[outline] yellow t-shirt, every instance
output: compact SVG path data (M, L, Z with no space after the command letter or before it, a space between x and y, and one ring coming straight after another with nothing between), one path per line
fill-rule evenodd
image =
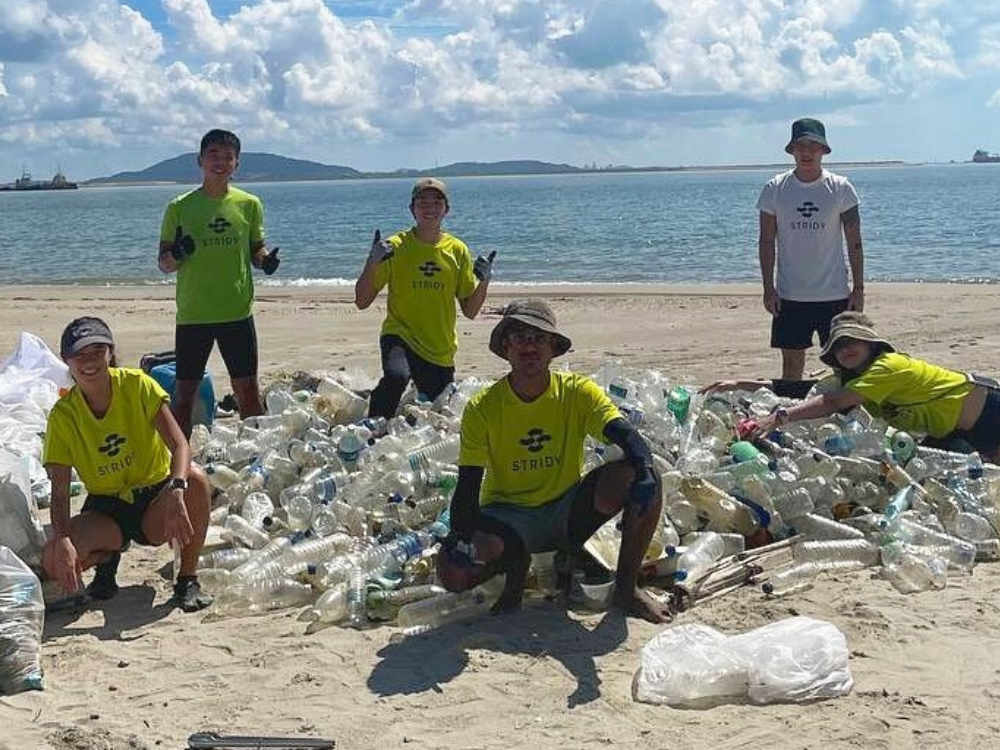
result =
M922 361L900 353L887 352L882 354L858 377L844 384L844 388L865 398L865 407L875 415L883 418L898 429L943 437L956 429L963 401L973 387L964 374Z
M398 335L422 358L437 365L452 367L457 349L457 335L455 299L464 299L471 295L477 286L470 251L462 241L444 232L436 244L426 244L411 229L388 238L394 249L394 255L377 266L375 274L375 286L379 290L388 285L387 315L381 333Z
M533 507L555 500L580 479L584 462L584 444L587 434L603 442L605 425L620 416L618 409L599 386L589 378L563 371L551 372L549 387L543 395L527 404L513 392L506 377L474 395L467 404L462 419L459 465L485 467L486 473L480 496L481 506L500 501Z
M79 388L74 387L56 403L49 414L43 448L43 463L75 467L89 494L119 496L124 502L132 502L132 490L163 481L170 473L171 453L155 427L154 419L161 406L169 403L170 397L156 381L139 369L109 368L112 393L110 406L103 418L95 418Z

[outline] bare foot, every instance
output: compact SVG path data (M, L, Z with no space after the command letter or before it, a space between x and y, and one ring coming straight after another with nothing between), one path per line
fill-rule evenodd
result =
M638 617L654 623L664 623L673 620L673 614L668 605L660 602L644 590L636 586L631 592L625 591L615 593L614 604L628 615Z

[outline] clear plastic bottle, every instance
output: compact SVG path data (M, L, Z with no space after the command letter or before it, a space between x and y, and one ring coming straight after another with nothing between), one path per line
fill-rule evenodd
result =
M887 527L883 542L884 546L894 541L933 549L953 567L969 572L974 565L976 552L975 546L966 541L923 525L900 514Z
M705 576L723 554L725 550L725 543L719 534L710 532L700 535L686 546L685 551L679 555L676 566L675 580L689 587Z
M546 596L553 596L557 591L557 572L555 566L555 551L549 552L535 553L531 555L531 569L534 573L536 583L538 591Z
M230 514L226 519L223 525L226 533L230 538L234 538L239 540L245 545L253 549L260 549L267 545L269 538L267 534L260 529L255 528L240 515Z
M315 622L326 624L333 624L341 622L348 618L347 593L347 584L343 583L332 587L323 592L311 606L303 611L298 618L300 621Z
M233 574L238 578L251 577L258 569L281 556L287 548L291 546L291 540L286 537L280 537L270 541L262 548L245 562L233 570Z
M366 573L361 568L357 567L352 569L348 577L346 596L346 605L347 619L350 626L357 628L362 627L367 621L366 611L367 579Z
M964 540L975 543L997 538L997 534L994 528L986 518L979 514L963 511L956 515L953 527L955 535Z
M240 514L251 526L257 529L263 529L263 519L272 514L274 510L274 506L268 494L264 492L256 491L248 494L244 499L241 507Z
M325 537L308 539L296 542L285 548L280 559L288 566L298 563L317 565L324 561L344 553L350 548L354 541L349 535L341 533L335 533Z
M797 517L790 525L794 531L815 540L850 539L865 539L864 533L857 529L829 518L810 513Z
M436 597L448 592L442 587L435 584L423 584L421 585L413 585L391 590L386 590L379 588L369 588L366 601L369 620L382 621L394 620L400 608L410 603Z
M863 567L857 562L847 560L843 561L815 562L800 563L780 571L772 576L762 584L762 589L765 594L772 596L782 596L797 592L812 587L818 574L825 571L842 572L857 570Z
M914 593L933 589L939 590L947 587L947 560L934 554L923 554L908 545L887 545L883 550L883 576L901 593Z
M461 593L449 593L405 605L399 611L396 622L409 635L422 632L448 624L487 614L502 592L505 578L501 576L496 576L476 587Z
M220 490L225 491L230 487L240 481L239 473L227 465L220 463L209 463L204 468L205 473L213 487Z
M809 491L806 487L799 486L789 491L776 495L772 498L773 506L786 522L792 522L803 515L813 512L815 505L814 501Z
M212 612L220 616L241 616L259 614L274 610L297 606L312 600L314 593L311 586L286 579L264 579L245 581L221 590L216 594Z
M865 567L872 566L878 564L880 558L879 547L864 539L840 539L836 540L815 540L799 542L793 546L793 556L796 561L801 563L852 562Z
M363 426L352 424L345 427L337 442L337 454L346 469L351 472L358 467L362 452L367 449L370 432Z
M246 547L235 547L218 549L203 553L199 556L197 569L217 569L234 570L251 558L255 551Z
M332 378L323 377L317 387L317 394L326 398L322 405L317 404L317 410L333 418L339 423L343 424L353 422L363 417L367 407L367 401L345 386Z
M740 533L744 536L751 536L759 530L759 523L749 507L699 477L685 477L681 483L681 491L685 497L696 509L698 516L705 519L710 529L715 531Z

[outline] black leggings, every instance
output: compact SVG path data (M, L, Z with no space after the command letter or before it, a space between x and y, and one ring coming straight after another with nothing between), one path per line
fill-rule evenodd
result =
M429 362L415 353L400 336L389 334L380 337L380 346L383 375L378 384L370 394L369 416L390 418L394 416L406 387L411 379L421 396L433 401L454 379L454 367L446 367Z

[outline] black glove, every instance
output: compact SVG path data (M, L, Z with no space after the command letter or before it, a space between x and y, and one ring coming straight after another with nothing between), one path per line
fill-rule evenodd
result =
M480 256L475 260L473 270L474 275L481 281L486 282L491 281L493 262L496 254L495 250L490 252L488 256Z
M195 243L192 237L184 233L182 227L178 226L175 233L174 243L170 251L175 260L179 262L194 253L196 248Z
M277 256L279 248L275 247L270 253L264 256L260 262L260 267L264 274L270 276L276 271L280 263L280 260Z
M392 257L394 253L394 249L390 241L381 239L380 230L376 228L368 259L369 264L378 264Z
M647 509L657 496L660 491L660 485L654 468L646 464L636 468L636 474L629 490L630 501L637 507L640 515L644 514Z

